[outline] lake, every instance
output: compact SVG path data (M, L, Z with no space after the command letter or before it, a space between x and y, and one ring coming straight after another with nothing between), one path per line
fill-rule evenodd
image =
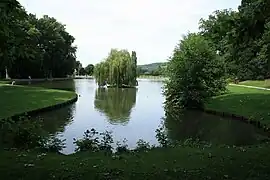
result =
M136 88L125 89L103 88L98 88L94 80L88 79L75 79L77 80L45 82L30 85L70 90L74 91L79 95L78 102L60 109L49 112L39 114L38 117L33 117L34 119L38 118L43 119L44 129L51 134L66 140L66 147L62 152L68 154L73 153L75 149L73 142L73 138L81 138L86 130L93 128L99 132L112 131L114 142L126 140L128 147L132 149L136 147L136 143L140 138L148 142L152 145L158 145L155 135L155 130L164 122L165 127L169 138L176 141L191 138L195 138L215 144L240 145L245 145L257 143L263 137L258 129L248 124L242 122L200 112L194 111L184 112L178 120L165 118L165 113L163 108L164 98L162 94L163 82L154 80L138 79L139 86Z

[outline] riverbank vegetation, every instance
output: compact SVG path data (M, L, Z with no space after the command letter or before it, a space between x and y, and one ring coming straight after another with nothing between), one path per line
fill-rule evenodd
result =
M123 50L111 49L111 50L107 58L102 62L96 65L94 69L94 75L99 86L103 86L107 84L108 85L114 87L133 87L137 85L137 61L136 52L134 51L133 50L131 56L130 54L127 50Z
M165 102L167 110L172 108L181 109L191 109L198 108L196 109L204 108L204 103L212 97L220 94L225 91L226 87L224 64L222 60L218 56L208 43L201 35L195 34L189 34L184 37L176 47L174 51L173 55L168 64L168 79L165 86L165 92L166 100Z
M0 108L1 106L0 113L0 119L11 117L11 116L24 113L30 111L54 105L65 102L72 99L76 97L76 92L58 90L54 89L46 89L37 87L19 86L4 85L0 85Z

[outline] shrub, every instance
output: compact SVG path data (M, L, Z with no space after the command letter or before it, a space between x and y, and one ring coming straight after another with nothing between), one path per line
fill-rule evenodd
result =
M48 152L59 152L65 148L65 141L66 141L65 139L63 140L60 139L55 137L51 137L51 139L50 137L44 145L43 149Z
M100 133L100 134L102 137L102 138L99 144L99 149L106 152L111 153L112 153L112 149L113 149L111 144L113 143L112 132L106 131L104 133Z
M0 144L2 147L10 149L10 148L23 149L27 150L32 149L39 149L43 151L58 152L62 150L64 146L64 141L54 137L49 137L48 133L46 133L43 129L40 121L33 121L26 116L22 117L21 117L16 121L11 119L1 120L0 121Z
M207 41L200 35L196 34L189 34L184 37L176 47L172 56L168 64L168 81L166 82L165 89L164 93L166 97L166 109L171 107L192 109L195 108L203 108L206 101L211 97L219 94L226 89L225 71L225 67L223 61L209 45Z
M169 144L171 144L165 131L165 129L164 124L161 126L157 129L156 129L155 133L156 131L156 137L159 143L162 147L167 147L171 145Z
M128 145L126 144L127 140L128 139L124 139L122 142L122 143L118 141L116 144L117 145L116 149L116 153L120 153L118 154L123 153L129 152Z
M94 129L89 130L91 131L88 130L84 132L84 135L82 139L78 139L77 141L74 137L74 144L76 144L77 148L74 150L77 152L86 151L90 151L95 152L99 150L99 145L98 147L99 142L98 137L95 136L99 133Z
M151 149L151 147L149 143L141 139L139 139L137 143L136 142L137 146L135 150L136 151L147 151Z
M88 151L92 152L103 151L107 153L112 153L112 149L113 149L111 144L113 143L112 132L106 131L102 133L98 133L95 129L92 128L91 130L87 130L84 134L83 138L78 140L74 139L74 144L76 144L77 148L74 150L77 152ZM100 136L102 137L100 141L99 139L99 135Z

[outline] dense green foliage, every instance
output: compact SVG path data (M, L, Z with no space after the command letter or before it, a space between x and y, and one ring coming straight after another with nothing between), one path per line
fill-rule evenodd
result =
M170 108L174 107L178 109L179 108L203 108L205 101L214 96L225 90L226 85L224 76L225 72L223 67L223 63L217 54L213 51L211 47L208 43L201 35L195 34L189 34L184 37L176 47L174 51L173 55L168 64L168 80L166 84L165 90L166 100L166 107Z
M210 15L208 19L202 19L200 22L201 33L212 42L212 46L220 53L225 60L227 65L227 71L229 76L238 78L239 80L258 79L270 78L270 60L269 62L270 47L269 43L270 37L270 1L266 0L243 0L237 11L227 10L217 11Z
M92 64L90 64L85 67L86 74L92 76L94 72L94 65Z
M28 14L20 4L15 0L8 0L10 1L1 2L0 11L0 37L1 41L0 50L0 77L5 77L7 70L10 77L15 78L28 78L29 75L33 78L54 77L65 77L68 75L72 74L75 68L76 54L76 47L72 45L75 39L66 31L65 26L53 18L45 15L41 19L32 14Z
M137 74L137 61L136 52L133 51L131 56L130 54L127 50L123 50L111 49L111 50L107 58L102 62L96 65L94 70L94 74L98 85L102 86L106 84L108 84L112 86L121 87L126 85L127 86L136 86L137 82L136 80Z

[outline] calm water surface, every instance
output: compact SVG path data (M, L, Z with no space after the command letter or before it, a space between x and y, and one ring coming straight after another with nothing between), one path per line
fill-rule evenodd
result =
M63 152L67 154L74 152L75 148L73 142L73 138L82 138L84 130L94 128L99 132L103 132L107 130L111 131L115 142L121 141L126 137L129 148L135 148L137 140L142 139L148 142L152 145L157 145L158 143L155 137L155 131L163 121L167 130L169 138L173 140L184 140L191 137L217 144L242 145L257 143L261 136L257 129L250 125L237 121L218 117L200 112L187 112L182 115L180 120L166 119L163 107L164 98L162 94L163 83L159 81L145 80L139 80L139 86L135 89L106 89L97 87L94 80L86 79L77 79L79 80L48 82L36 85L46 87L73 90L80 96L77 102L71 105L58 110L40 114L39 117L43 118L44 128L51 134L66 139L66 147Z

